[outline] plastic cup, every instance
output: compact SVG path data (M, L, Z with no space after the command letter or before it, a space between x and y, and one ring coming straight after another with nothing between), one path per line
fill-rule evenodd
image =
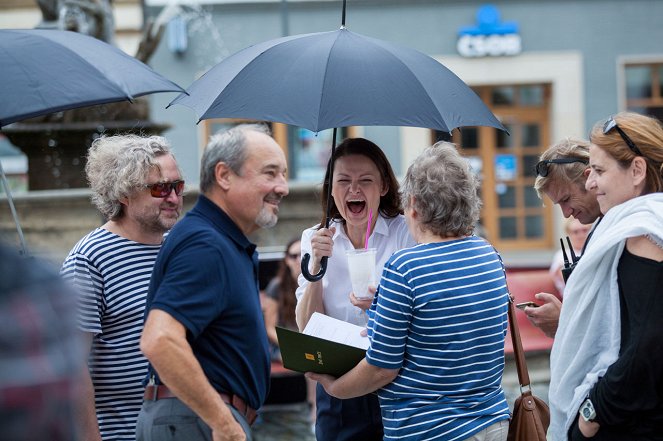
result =
M368 249L356 249L347 251L348 264L350 277L352 286L352 291L357 298L362 299L372 298L372 294L368 290L369 285L376 286L375 274L376 260L376 248L370 248Z

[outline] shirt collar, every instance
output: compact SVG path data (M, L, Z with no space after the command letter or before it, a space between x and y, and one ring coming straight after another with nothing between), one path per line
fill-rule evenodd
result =
M199 195L196 207L202 215L210 221L218 230L222 231L240 247L246 250L249 255L253 255L256 250L256 245L252 243L240 229L225 212L225 211L205 196Z
M378 211L378 215L374 229L371 235L375 234L383 236L389 236L389 228L386 220ZM338 236L348 237L343 228L344 222L341 220L335 220L333 221L336 231L331 239L335 240Z

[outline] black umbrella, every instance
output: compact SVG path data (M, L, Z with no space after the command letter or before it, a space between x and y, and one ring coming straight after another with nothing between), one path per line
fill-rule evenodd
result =
M67 31L31 29L27 30L7 29L0 32L0 127L25 119L64 110L119 101L132 100L143 95L159 92L184 92L181 87L157 73L140 61L126 54L117 48L102 41L82 34ZM26 253L26 246L3 170L0 164L0 174L18 232L22 250Z
M411 126L432 128L447 132L462 126L489 126L507 131L475 93L460 79L436 60L418 51L352 32L345 28L345 0L343 1L343 26L337 31L297 35L270 40L244 49L220 62L187 89L188 95L181 94L171 104L180 104L193 108L202 119L226 117L282 122L316 131L333 128L332 157L335 148L337 128L355 125ZM303 275L309 280L318 280L325 272L326 260L322 262L322 271L313 277L308 270L309 255L305 255L302 262ZM331 178L333 165L330 160L329 173ZM329 223L329 206L325 228Z

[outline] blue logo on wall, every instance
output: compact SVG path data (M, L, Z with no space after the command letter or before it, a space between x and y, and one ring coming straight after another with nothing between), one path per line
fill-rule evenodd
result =
M465 57L502 56L516 55L521 52L521 39L518 33L519 29L518 24L514 22L501 22L500 11L493 5L487 4L480 7L476 15L476 25L461 27L458 32L459 38L457 44L457 49L460 54Z

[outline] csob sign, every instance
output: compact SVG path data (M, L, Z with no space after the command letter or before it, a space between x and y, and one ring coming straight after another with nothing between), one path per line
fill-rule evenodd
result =
M492 5L482 5L476 13L477 26L465 26L459 29L458 35L457 48L460 55L464 57L509 56L517 55L522 52L521 38L518 32L518 25L514 22L500 22L500 14L496 7Z

